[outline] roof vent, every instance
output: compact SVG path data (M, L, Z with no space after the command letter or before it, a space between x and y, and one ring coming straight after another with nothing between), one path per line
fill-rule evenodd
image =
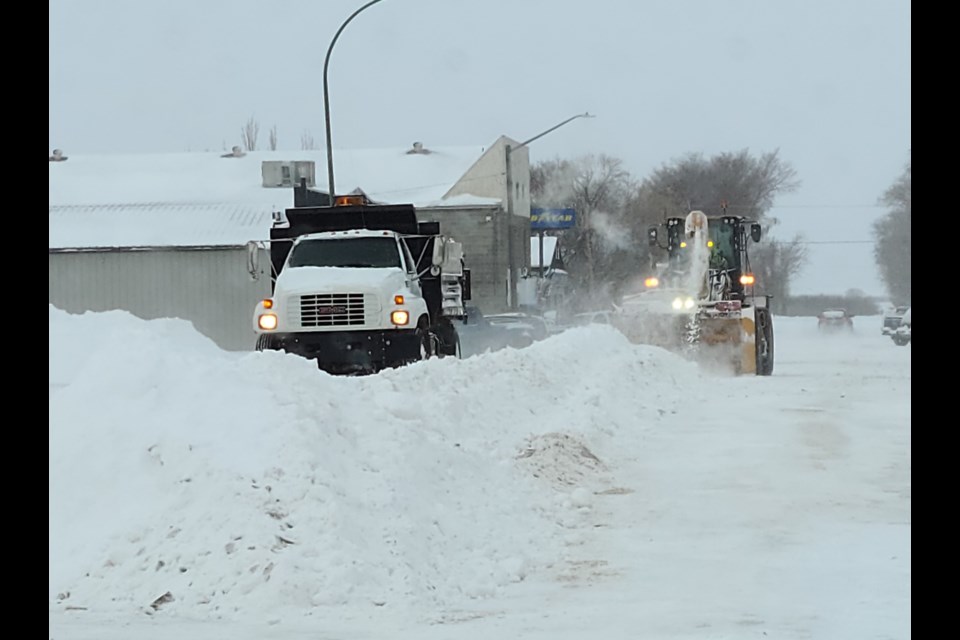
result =
M421 142L417 141L418 142L413 142L412 149L408 150L405 154L429 154L433 152L428 149L424 148Z
M54 162L66 161L68 159L66 155L65 157L61 149L54 149L49 157L49 161Z
M238 145L233 145L231 152L221 155L221 157L226 158L236 158L243 157L247 154L241 150L243 149Z

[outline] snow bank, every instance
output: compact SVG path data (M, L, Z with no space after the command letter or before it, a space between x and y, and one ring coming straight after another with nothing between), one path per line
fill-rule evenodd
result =
M570 512L588 508L593 495L614 472L609 463L618 447L654 428L662 415L696 394L696 367L660 349L631 345L610 326L590 326L569 331L522 350L507 349L463 360L435 360L365 378L331 377L300 357L273 352L241 354L222 351L182 320L142 320L123 312L71 315L50 307L50 597L52 606L176 612L195 617L233 617L291 609L308 613L326 605L403 606L411 604L447 606L496 594L533 574L550 573L569 540Z

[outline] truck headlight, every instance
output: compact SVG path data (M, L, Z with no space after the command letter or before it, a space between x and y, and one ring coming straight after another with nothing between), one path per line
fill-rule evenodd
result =
M403 326L408 324L409 320L409 315L408 311L402 310L396 310L391 313L390 319L392 323L399 326Z
M276 314L269 313L271 314L261 314L258 319L258 325L261 330L270 331L277 329L278 321Z
M676 297L672 302L672 308L677 311L687 310L688 311L692 309L695 305L695 302L692 297Z

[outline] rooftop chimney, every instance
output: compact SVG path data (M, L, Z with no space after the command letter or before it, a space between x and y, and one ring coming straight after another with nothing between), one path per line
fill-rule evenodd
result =
M246 155L242 149L239 145L233 145L231 152L221 155L221 157L228 158L237 158L242 157Z

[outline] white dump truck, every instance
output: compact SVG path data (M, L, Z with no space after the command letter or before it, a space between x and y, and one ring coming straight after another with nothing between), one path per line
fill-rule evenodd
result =
M364 196L340 196L332 206L296 206L274 215L269 244L272 296L257 303L252 317L257 350L281 350L315 360L320 368L332 374L367 374L433 357L460 356L460 342L455 322L465 317L465 301L470 299L470 274L464 263L462 244L441 234L438 222L419 222L413 204L372 204ZM261 271L257 259L265 243L249 242L251 276Z

